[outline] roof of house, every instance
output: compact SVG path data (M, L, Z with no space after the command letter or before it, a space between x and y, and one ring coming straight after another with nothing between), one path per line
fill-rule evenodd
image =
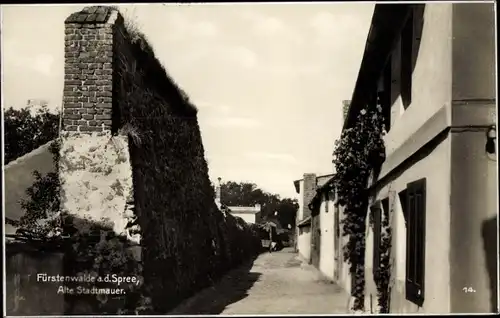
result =
M385 65L407 19L412 8L412 4L401 4L376 4L373 15L358 76L348 112L344 123L343 130L351 127L357 116L361 108L365 106L371 96L366 92L374 86L374 81L378 80L383 70Z
M231 213L246 214L255 214L260 212L261 211L260 207L249 207L231 206L227 206L227 207Z
M228 208L230 212L234 213L251 214L255 214L259 213L261 208L260 207L259 205L255 206L226 206L226 208Z
M42 175L51 172L55 172L55 167L52 154L49 148L51 141L36 149L31 152L8 163L4 168L4 175L5 181L4 185L5 197L5 217L14 220L19 220L24 213L19 200L27 199L26 191L33 183L35 179L33 175L34 170L38 170ZM15 227L5 224L5 234L15 234Z
M330 191L332 190L334 178L332 176L322 185L316 189L316 193L312 200L311 201L308 206L313 213L317 210L316 209L321 202L322 195L326 192ZM335 194L333 191L333 196L329 197L329 200L335 200Z

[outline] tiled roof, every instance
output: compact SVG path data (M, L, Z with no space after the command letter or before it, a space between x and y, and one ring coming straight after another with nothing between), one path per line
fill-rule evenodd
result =
M65 23L76 23L80 24L95 23L105 23L108 19L113 8L106 6L93 6L91 7L86 7L82 10L80 12L76 12L70 15L65 21Z
M32 185L35 180L33 173L36 169L43 175L47 173L56 171L52 154L49 148L51 142L46 144L19 158L9 163L4 168L5 188L5 217L14 220L19 220L24 213L24 210L21 205L20 200L27 199L26 189ZM7 224L5 226L6 235L15 233L15 228Z
M311 216L309 216L299 222L297 225L297 227L302 227L307 226L311 224Z

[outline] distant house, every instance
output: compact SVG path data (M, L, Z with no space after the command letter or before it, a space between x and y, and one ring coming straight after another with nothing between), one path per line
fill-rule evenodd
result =
M220 182L221 178L218 178L218 182L215 190L216 194L215 199L217 207L221 209L223 205L227 208L230 214L236 217L241 217L246 223L253 224L258 224L261 220L261 207L259 203L254 206L247 207L241 206L228 206L223 204L221 198L221 186Z
M319 248L319 242L313 241L312 236L312 212L309 205L317 194L317 189L323 186L333 175L331 174L319 176L313 173L305 173L302 179L294 181L294 185L297 193L300 195L298 200L299 206L296 218L296 242L299 255L307 261L312 262L311 244L316 244L313 249Z
M383 220L387 220L392 232L392 248L390 252L390 313L476 313L497 312L497 234L497 198L496 117L495 12L493 3L430 3L424 4L376 4L365 50L344 128L349 128L355 123L357 115L363 107L375 107L375 96L381 99L388 133L384 136L386 159L378 173L374 173L369 185L372 195L370 212L375 220L367 226L365 265L366 269L365 308L370 306L369 299L376 300L378 293L373 271L381 266L381 233L384 229Z
M4 223L6 218L17 221L25 214L20 202L23 199L27 199L26 190L31 186L35 180L33 173L36 169L43 175L50 172L55 172L55 167L52 154L49 148L50 142L10 162L4 166L4 175L5 181L4 186L5 196L5 203L4 210L5 212ZM9 224L5 224L5 234L15 234L16 229Z

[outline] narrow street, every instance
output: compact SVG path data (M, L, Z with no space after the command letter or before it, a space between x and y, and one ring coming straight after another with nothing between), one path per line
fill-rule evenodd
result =
M301 261L290 247L278 252L262 254L252 262L230 272L214 286L204 290L182 303L169 314L193 315L198 314L238 314L242 315L263 314L342 314L347 312L348 304L348 296L343 290L334 284L322 278L317 270L312 266Z

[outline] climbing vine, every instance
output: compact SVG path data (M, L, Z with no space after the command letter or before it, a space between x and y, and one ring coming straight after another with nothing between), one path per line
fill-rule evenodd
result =
M344 216L342 220L343 235L348 237L348 241L343 248L344 258L350 265L353 285L351 289L351 294L355 299L351 310L364 310L364 284L365 223L368 207L368 179L373 169L378 168L385 158L385 150L382 138L385 132L382 108L378 101L376 105L369 105L360 110L353 127L343 130L340 139L335 142L334 158L335 172L332 185L337 193L339 205L344 207Z
M392 242L392 234L389 220L390 210L384 208L382 216L382 228L380 250L380 261L379 268L375 268L374 278L377 288L377 293L379 313L389 313L389 300L390 294L389 289L390 277L390 255Z

